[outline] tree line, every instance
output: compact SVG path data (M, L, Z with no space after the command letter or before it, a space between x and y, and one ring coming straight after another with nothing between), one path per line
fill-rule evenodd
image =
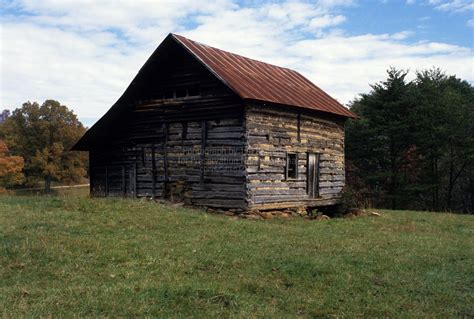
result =
M53 181L59 182L63 184L80 182L84 180L87 174L87 154L83 152L74 152L68 151L80 137L85 133L86 129L73 112L56 100L46 100L42 105L35 102L27 102L12 112L5 111L0 114L0 188L11 188L17 186L31 187L44 186L45 192L49 192Z
M474 210L474 90L471 84L456 77L447 75L438 68L416 72L414 80L407 81L408 71L391 68L388 72L387 79L371 86L371 92L362 95L350 104L350 109L361 118L347 122L346 131L346 160L348 185L360 204L395 209L416 209L436 211L455 211L473 214Z

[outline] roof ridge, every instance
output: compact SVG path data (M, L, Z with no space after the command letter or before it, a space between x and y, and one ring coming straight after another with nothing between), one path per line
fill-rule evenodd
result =
M173 36L180 40L179 37L183 38L189 41L200 45L205 47L223 52L249 60L260 63L264 64L281 69L285 69L294 72L301 74L297 71L288 67L281 66L263 61L252 58L236 53L232 52L212 46L195 40L190 39L184 36L174 33L169 33Z

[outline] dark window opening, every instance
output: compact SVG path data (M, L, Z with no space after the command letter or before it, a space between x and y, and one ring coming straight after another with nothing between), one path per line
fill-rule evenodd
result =
M200 89L199 84L193 84L195 85L177 87L175 88L164 88L163 91L163 99L169 99L182 98L194 96L199 96L200 94Z
M190 86L188 89L188 96L199 96L200 94L200 89L199 84L197 84Z
M165 90L164 88L164 93L163 98L166 99L172 99L174 98L174 94L175 94L174 90L170 88L166 88Z
M184 87L179 87L181 88L177 88L175 92L176 92L175 96L177 97L175 98L180 98L188 96L187 95L187 89Z
M297 179L298 175L298 161L297 154L292 153L288 153L290 154L287 154L286 171L286 178L289 179Z

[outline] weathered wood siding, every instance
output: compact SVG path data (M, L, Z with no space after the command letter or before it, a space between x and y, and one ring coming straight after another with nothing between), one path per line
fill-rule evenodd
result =
M95 141L90 151L91 194L95 196L120 196L165 198L175 200L183 200L189 204L230 208L282 208L296 206L310 206L336 204L344 184L344 124L342 118L294 108L260 104L246 104L186 51L170 44L163 59L150 62L160 64L155 73L150 66L141 79L134 84L134 98L127 99L120 114L105 128L103 141ZM297 176L293 179L288 178L286 167L287 153L296 153L298 159ZM317 180L317 186L310 188L307 184L308 153L315 153L310 162L319 164L312 171L312 178Z
M183 199L192 204L220 207L243 207L245 203L245 174L242 157L245 142L243 104L241 100L202 66L182 50L177 50L173 62L167 65L168 71L157 74L152 74L128 112L117 126L115 133L105 146L90 151L91 193L96 196L128 196L168 198L175 200ZM173 91L191 88L198 88L199 95L170 98L162 98Z
M258 208L276 208L280 207L328 205L337 203L344 185L345 178L344 167L344 124L342 120L328 119L313 113L260 105L248 105L245 112L247 139L246 171L247 175L247 199L249 207ZM319 153L319 183L318 196L314 198L308 194L307 179L307 153ZM287 179L285 173L287 153L296 153L298 157L298 175L296 179Z

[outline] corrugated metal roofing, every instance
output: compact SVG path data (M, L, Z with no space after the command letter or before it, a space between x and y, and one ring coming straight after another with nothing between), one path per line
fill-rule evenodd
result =
M176 34L171 35L238 95L243 99L282 104L316 110L353 118L357 116L299 73L293 70L273 65L248 58L205 45Z

